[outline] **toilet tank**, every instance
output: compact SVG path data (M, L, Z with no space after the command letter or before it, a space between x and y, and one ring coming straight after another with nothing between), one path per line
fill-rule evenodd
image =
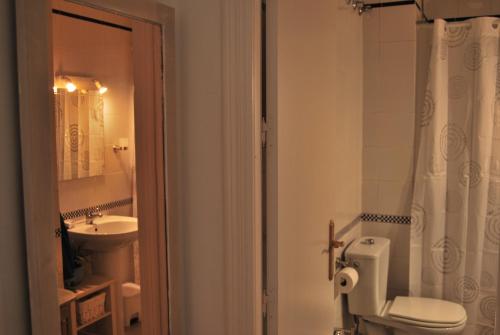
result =
M381 313L386 301L388 273L389 265L390 241L389 239L378 237L363 237L356 240L347 247L345 254L346 261L353 264L359 275L359 281L352 291L348 295L348 305L350 314L362 316L377 315Z

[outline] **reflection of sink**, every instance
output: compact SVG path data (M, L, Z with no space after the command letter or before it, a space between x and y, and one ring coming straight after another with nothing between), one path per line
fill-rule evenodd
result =
M136 218L124 216L103 216L102 218L93 218L93 225L82 224L68 230L70 239L74 242L76 246L88 250L102 252L112 251L111 250L129 245L137 239L138 233L138 226Z

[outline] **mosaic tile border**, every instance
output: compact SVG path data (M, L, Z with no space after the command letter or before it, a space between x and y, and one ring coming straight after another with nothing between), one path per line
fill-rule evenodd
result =
M405 224L411 224L411 216L388 215L380 214L368 213L364 213L361 215L361 219L365 222L379 222L384 223Z
M127 199L122 199L109 202L75 210L71 211L65 212L61 214L64 220L70 219L74 219L76 218L85 216L89 211L96 211L99 207L99 210L103 211L112 209L132 204L133 202L133 198L125 198Z

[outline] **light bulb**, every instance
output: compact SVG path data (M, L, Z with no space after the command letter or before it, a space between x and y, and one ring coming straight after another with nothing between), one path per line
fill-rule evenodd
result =
M55 94L59 91L58 90L56 86L55 86L53 86L54 95Z
M71 82L67 82L66 84L66 88L69 93L70 91L70 93L75 91L76 90L76 86Z
M98 90L98 91L101 95L107 92L108 88L107 87L102 85L101 82L95 79L94 78L93 82L96 87Z

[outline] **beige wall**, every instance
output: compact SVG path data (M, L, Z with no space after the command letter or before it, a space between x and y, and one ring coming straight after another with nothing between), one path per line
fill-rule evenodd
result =
M21 170L19 122L17 100L16 43L14 1L0 1L0 57L0 107L0 151L2 155L0 166L0 211L1 215L0 230L0 290L0 334L7 334L26 335L30 334L30 322L25 246Z
M225 334L224 325L224 269L223 238L222 177L222 127L221 46L221 1L191 0L165 0L161 2L176 8L176 45L178 89L178 157L180 207L179 230L174 238L179 240L176 261L180 268L174 279L175 300L181 310L175 312L173 327L177 334L195 334L218 335Z
M132 194L132 150L114 153L112 149L113 144L118 144L118 138L129 138L130 145L133 146L133 85L132 62L132 45L130 32L97 24L53 14L54 73L59 74L74 75L95 78L108 87L108 91L104 96L104 127L105 163L104 174L99 176L59 182L60 207L62 212L83 208L120 199L130 198ZM120 208L120 214L132 215L131 207Z

